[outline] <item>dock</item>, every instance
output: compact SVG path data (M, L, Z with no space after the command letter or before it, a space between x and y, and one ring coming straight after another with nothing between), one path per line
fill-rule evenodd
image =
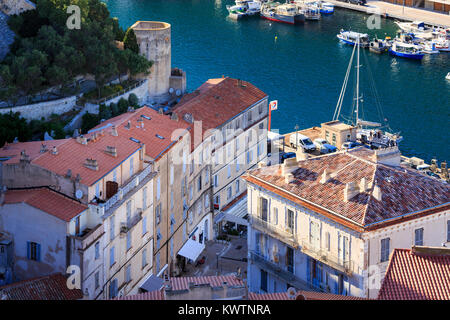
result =
M368 0L366 6L357 5L341 1L333 0L326 0L331 3L332 3L337 7L359 11L371 15L378 12L382 17L396 19L404 21L417 21L415 20L423 21L426 25L444 28L450 28L450 15L417 8L410 7L374 0Z

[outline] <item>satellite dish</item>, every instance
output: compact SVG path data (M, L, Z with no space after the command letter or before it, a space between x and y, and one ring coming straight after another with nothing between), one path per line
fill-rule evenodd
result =
M177 90L176 93L177 96L180 96L181 94L181 90Z
M78 191L77 189L75 195L77 199L81 199L83 197L83 193L82 191L78 189Z
M169 91L170 95L171 94L174 92L174 88L170 88Z
M287 291L287 295L289 299L295 299L297 292L295 288L291 287L289 287Z

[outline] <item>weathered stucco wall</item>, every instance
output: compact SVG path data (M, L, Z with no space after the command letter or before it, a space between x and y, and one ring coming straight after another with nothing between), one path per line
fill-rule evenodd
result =
M4 205L0 207L0 231L9 234L13 240L14 248L14 271L15 281L18 281L51 274L57 272L65 273L66 269L66 223L63 221L26 204L21 203ZM39 243L41 247L40 252L40 261L29 260L27 257L27 241Z
M76 96L72 96L67 98L44 102L26 105L7 108L0 108L0 114L6 114L12 111L13 113L20 112L21 116L28 120L39 120L43 117L47 119L53 114L61 114L67 112L71 110L75 107L76 103Z

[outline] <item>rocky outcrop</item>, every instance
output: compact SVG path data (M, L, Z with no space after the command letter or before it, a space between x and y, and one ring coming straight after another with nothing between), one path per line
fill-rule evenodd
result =
M10 30L10 29L7 23L8 17L8 16L1 12L0 13L0 60L1 62L9 51L10 46L14 40L14 32Z

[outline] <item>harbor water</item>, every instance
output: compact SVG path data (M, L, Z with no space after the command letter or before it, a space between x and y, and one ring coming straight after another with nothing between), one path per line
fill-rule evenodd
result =
M153 20L169 22L172 26L172 66L181 68L187 72L188 90L193 91L207 79L225 76L242 79L251 82L269 95L271 100L278 100L278 110L272 113L272 129L277 129L282 133L294 131L295 124L302 128L316 126L332 119L353 47L339 43L336 36L341 29L367 33L372 37L395 36L397 27L392 20L381 18L381 28L370 30L367 25L368 16L362 13L336 8L334 14L322 17L321 21L307 21L303 24L293 26L252 17L237 21L227 18L226 5L234 4L234 0L104 0L113 16L118 17L123 28L127 28L138 20ZM447 145L450 122L450 81L444 79L450 68L450 52L425 56L421 62L392 57L386 53L380 55L361 49L361 72L360 91L363 96L362 117L373 122L387 119L393 131L400 132L404 139L399 147L404 155L421 157L428 162L435 157L439 160L450 160L450 149ZM354 80L349 83L342 114L350 117ZM377 105L382 107L382 115Z

